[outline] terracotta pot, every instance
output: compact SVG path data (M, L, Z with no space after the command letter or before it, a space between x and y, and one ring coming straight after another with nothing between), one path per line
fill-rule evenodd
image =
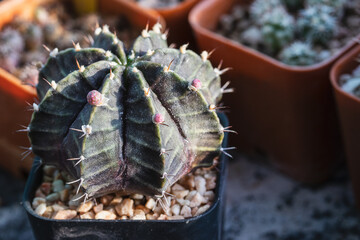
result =
M139 7L148 10L154 10L158 12L165 20L168 30L169 28L169 32L168 43L176 43L177 47L181 46L182 44L189 43L189 47L193 49L195 48L195 42L191 28L188 21L188 17L189 13L194 6L202 0L186 0L173 7L163 8L152 8L154 9L145 8L137 4ZM128 0L121 0L124 1L130 1Z
M214 32L220 16L229 11L235 3L247 4L251 1L241 1L231 0L227 1L217 0L209 0L201 3L194 8L190 14L189 19L197 40L198 45L201 50L215 50L210 59L217 64L222 58L225 66L234 68L223 76L224 81L231 80L236 92L225 97L224 102L231 107L231 111L228 115L235 130L239 132L238 136L232 138L233 143L247 153L264 155L269 159L281 170L290 176L305 183L316 183L325 180L331 173L341 155L341 143L339 134L334 101L329 80L329 72L334 62L356 45L354 42L349 43L337 54L325 61L312 66L304 67L291 67L280 62L255 50L228 39Z
M353 189L355 194L357 206L360 208L360 177L359 173L360 169L360 161L359 163L360 155L360 99L348 93L343 91L339 85L339 79L342 74L347 73L351 73L359 64L359 62L354 60L360 55L360 46L357 47L340 59L334 66L331 71L331 81L335 94L342 135L347 159L348 166L352 181Z
M31 112L25 110L28 106L26 102L33 103L36 96L36 92L34 88L22 85L21 81L6 71L0 68L0 101L2 105L0 109L0 167L9 171L19 177L30 170L32 162L31 156L22 162L20 161L23 150L18 146L29 146L29 141L25 133L16 133L16 130L21 129L20 125L28 126L31 116ZM126 2L114 0L98 1L98 11L103 14L118 14L125 15L135 28L143 29L148 21L151 26L158 21L165 25L164 21L158 13L154 11L146 11ZM5 1L0 4L0 29L5 25L13 20L15 16L21 16L25 18L31 19L35 8L39 5L51 1L47 0L13 0L9 1Z

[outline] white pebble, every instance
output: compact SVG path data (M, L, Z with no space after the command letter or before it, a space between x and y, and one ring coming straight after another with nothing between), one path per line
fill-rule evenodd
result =
M192 217L191 210L191 208L190 207L185 205L185 206L182 207L180 214L186 218L191 217Z
M46 207L46 203L41 203L40 206L39 204L35 210L36 213L41 216L42 215L45 213L47 205Z
M203 196L206 191L206 181L203 177L199 176L196 176L194 180L195 182L195 187L198 192Z
M174 215L179 215L180 213L180 205L178 204L176 204L171 207L171 211L173 214Z

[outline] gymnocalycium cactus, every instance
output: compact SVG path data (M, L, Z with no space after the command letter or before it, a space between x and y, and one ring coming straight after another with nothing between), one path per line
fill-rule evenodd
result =
M62 51L53 50L47 62L40 71L37 92L41 101L39 105L34 104L34 111L31 122L27 129L31 144L31 150L47 164L54 164L66 170L83 189L85 199L95 197L121 190L124 194L137 193L148 195L164 196L166 189L195 167L211 166L214 159L224 150L221 145L225 131L231 131L221 125L216 113L217 105L223 94L232 90L220 86L220 76L226 69L214 69L207 59L209 54L205 51L200 56L183 46L178 50L167 47L166 34L161 33L161 25L156 24L151 31L144 29L133 45L132 50L126 51L123 44L106 26L96 29L92 47L83 49L77 44L73 48Z
M321 44L326 45L328 42L334 35L337 29L337 19L332 14L333 10L331 7L324 5L316 5L300 11L300 15L296 25L298 29L302 34L308 42L315 44Z
M281 52L279 57L282 62L288 64L288 65L303 66L307 66L316 63L316 53L311 47L308 43L299 42L295 42L291 44L291 45L287 47Z

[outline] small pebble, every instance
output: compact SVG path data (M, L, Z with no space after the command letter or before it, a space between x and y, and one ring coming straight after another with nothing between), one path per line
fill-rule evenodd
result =
M131 199L127 198L123 200L121 204L117 205L116 206L115 208L117 213L122 216L123 215L127 215L125 216L132 217L133 215L133 209L134 201Z
M182 207L180 214L186 218L192 217L191 209L190 207L185 205L185 206Z
M113 220L117 219L116 218L116 216L113 212L104 210L99 212L95 215L95 219Z
M134 212L134 216L131 218L134 220L146 220L145 212L139 209L136 209Z
M76 217L77 216L77 212L74 210L61 210L57 212L53 215L53 217L51 218L56 219L72 219Z
M198 209L195 214L195 216L199 215L207 211L210 207L210 205L206 204L208 205L205 205L199 208Z
M45 213L47 205L46 207L46 203L41 203L35 210L36 213L41 216Z
M105 195L107 196L103 196L100 198L100 202L104 205L106 206L110 204L112 201L114 197L110 195ZM119 202L117 200L116 203L114 201L114 205L115 205L121 202L122 198L121 199Z
M94 212L90 211L91 212L87 212L80 215L80 219L94 219L95 217L95 216Z
M41 184L40 188L42 192L46 195L49 195L51 191L52 188L51 183L47 182L45 182Z
M180 213L180 205L178 204L176 204L171 207L171 211L173 214L174 215L179 215Z
M116 197L112 199L110 203L110 205L117 205L121 203L123 199L122 197ZM105 203L104 205L106 205Z
M54 202L60 199L60 194L58 193L52 193L47 196L46 197L46 201L53 202Z
M155 200L153 198L149 198L145 205L145 207L151 210L155 207Z
M59 179L57 180L55 180L52 184L52 191L55 193L62 192L60 191L64 190L64 185L63 180Z
M95 214L96 214L103 210L103 204L98 204L94 206L93 205L93 210Z
M46 202L46 199L42 197L35 197L32 202L32 207L35 209L41 204Z
M176 190L171 193L177 198L182 199L188 195L189 194L189 190Z
M88 201L84 203L82 203L78 206L77 211L81 213L85 213L89 211L93 208L94 204L94 202L92 201Z
M195 188L198 192L199 193L203 196L206 191L206 180L204 178L200 176L196 176L194 180L195 182Z

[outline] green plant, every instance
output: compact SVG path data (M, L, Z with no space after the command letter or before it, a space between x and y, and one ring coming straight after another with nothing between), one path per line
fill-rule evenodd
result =
M333 10L331 7L324 5L316 5L300 11L299 17L297 23L298 32L305 38L305 40L313 44L319 44L326 45L329 41L335 35L337 28L337 19L332 14Z
M270 53L275 54L292 41L294 37L294 18L289 14L282 8L276 8L268 12L263 16L263 23L261 27L262 37L263 35L263 41L267 49Z
M306 66L311 65L317 62L316 56L317 56L316 52L314 51L308 43L298 42L294 42L289 46L283 49L279 57L282 62L287 64L289 65L302 66Z
M210 166L218 155L226 150L221 147L224 132L230 130L222 127L216 113L217 105L223 94L232 90L220 86L220 75L227 70L214 69L207 59L209 55L206 51L200 56L182 46L179 50L167 47L166 35L161 33L159 24L155 24L152 31L144 30L134 43L131 51L125 51L123 43L105 27L96 29L92 47L83 49L77 44L72 48L59 52L55 48L50 54L48 61L40 71L37 90L41 103L33 105L34 111L30 125L26 128L31 142L30 150L40 157L45 164L53 164L65 170L75 179L72 183L79 183L78 191L82 186L85 199L119 191L126 193L138 193L163 197L167 188L188 172L197 167Z

